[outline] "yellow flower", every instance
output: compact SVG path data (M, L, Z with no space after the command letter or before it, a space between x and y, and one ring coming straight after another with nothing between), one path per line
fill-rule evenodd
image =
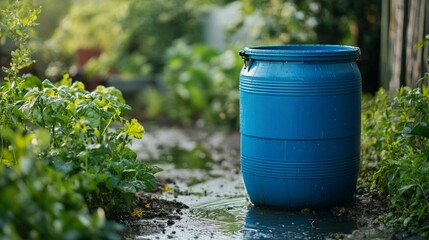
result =
M74 84L76 88L83 90L85 89L85 85L81 82L75 82L75 84Z
M1 159L1 164L7 167L12 167L14 164L14 162L8 159Z
M132 217L138 218L142 218L143 214L143 210L141 208L137 208L133 210L131 214Z
M168 192L172 190L173 188L170 186L166 185L163 187L163 191L166 192Z
M146 209L150 209L151 208L151 204L150 203L146 203L145 206Z
M135 119L131 119L131 121L126 121L124 129L124 132L128 135L138 139L141 139L145 131L144 132L144 127Z

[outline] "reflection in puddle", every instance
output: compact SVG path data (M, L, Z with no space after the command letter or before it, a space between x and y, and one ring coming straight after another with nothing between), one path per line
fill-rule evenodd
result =
M291 211L254 206L249 203L245 197L235 197L237 198L224 199L203 204L197 207L193 211L194 217L213 221L221 229L225 232L228 232L232 239L244 239L248 240L259 239L325 239L336 234L342 233L347 234L358 228L356 222L346 212L338 216L329 211L311 211L305 212L295 211Z
M213 164L213 160L210 151L206 148L201 145L198 145L190 150L178 147L177 146L163 150L161 155L158 159L154 159L147 161L152 164L169 163L173 163L176 169L202 169L207 171L212 169L211 165Z
M231 237L240 235L240 232L242 228L244 216L245 216L249 203L245 197L237 197L231 198L223 199L203 204L197 207L194 211L194 216L198 218L208 219L214 221L219 227L222 231L230 233Z
M322 212L323 211L305 213L299 212L265 208L266 207L249 206L248 211L245 218L244 229L243 228L244 239L324 239L335 233L350 233L357 228L357 224L351 217L344 214L339 217L328 211Z

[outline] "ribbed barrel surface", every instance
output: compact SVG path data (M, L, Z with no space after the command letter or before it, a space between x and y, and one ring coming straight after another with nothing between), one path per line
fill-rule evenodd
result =
M242 55L246 62L240 74L240 113L242 174L248 196L253 204L287 207L324 207L343 203L351 200L355 188L359 164L360 138L361 76L355 61L359 55L359 49L354 47L330 45L284 45L246 48Z

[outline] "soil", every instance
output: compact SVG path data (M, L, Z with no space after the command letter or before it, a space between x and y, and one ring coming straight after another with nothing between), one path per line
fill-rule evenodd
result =
M159 128L155 126L145 125L147 133L143 139L132 146L142 159L162 167L164 170L156 175L159 183L157 188L154 192L139 193L136 199L136 207L143 211L141 217L123 216L120 220L126 227L123 233L124 239L285 239L398 239L398 235L394 235L383 226L376 218L386 210L383 198L376 192L370 192L358 188L353 202L345 206L336 207L325 211L315 211L307 208L297 212L259 208L254 206L247 200L241 177L239 158L239 133L224 131L209 132L193 129ZM266 221L259 216L269 216ZM184 165L182 161L193 164ZM279 219L278 223L271 220Z
M138 236L150 235L159 233L166 234L167 228L173 226L176 222L182 218L183 211L190 208L183 203L173 200L167 200L159 198L157 193L145 193L141 192L137 194L134 207L142 211L142 216L132 216L131 214L123 215L120 217L119 221L126 226L127 226L122 234L124 238L131 238Z

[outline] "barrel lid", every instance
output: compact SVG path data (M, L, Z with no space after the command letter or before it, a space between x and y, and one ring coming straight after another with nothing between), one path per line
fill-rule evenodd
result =
M277 45L257 46L247 47L239 53L246 59L273 61L298 61L300 62L305 61L344 61L357 60L360 56L360 49L357 47L342 45L309 44L290 44L286 45Z

